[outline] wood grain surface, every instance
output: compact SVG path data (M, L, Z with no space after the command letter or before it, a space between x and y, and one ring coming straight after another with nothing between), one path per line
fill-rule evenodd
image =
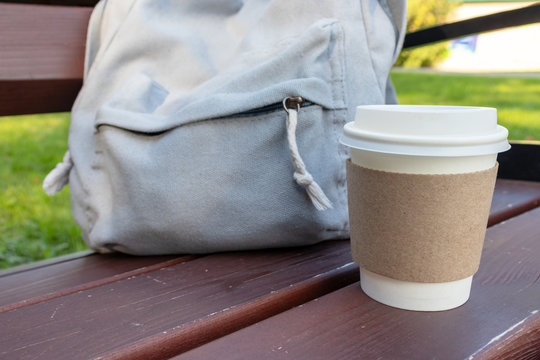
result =
M540 206L540 182L501 179L497 179L489 217L488 226L493 225L512 217L534 208Z
M540 209L536 209L488 229L481 268L474 279L471 297L466 304L453 310L438 312L418 312L395 309L378 303L366 296L356 283L191 351L174 359L222 359L222 353L229 351L228 359L349 359L354 358L377 359L536 359L540 357L540 260L540 228L538 224Z
M190 256L179 257L175 256L137 257L119 254L99 255L98 253L34 269L0 276L0 313L52 299L103 285L183 262L195 258Z
M72 359L75 352L85 358L108 354L107 358L145 359L150 358L165 358L189 349L342 287L358 280L358 273L351 261L348 241L336 241L306 248L212 255L170 266L154 271L14 310L0 314L0 358L23 358L41 354L45 358Z
M76 7L14 4L0 3L0 94L0 115L23 114L44 112L65 111L70 109L82 83L82 79L87 25L92 9L91 7Z
M85 6L92 7L96 5L99 0L0 0L0 2L26 4L35 4L50 5L73 6Z

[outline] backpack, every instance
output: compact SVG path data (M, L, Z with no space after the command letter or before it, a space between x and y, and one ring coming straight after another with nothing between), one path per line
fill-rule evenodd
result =
M387 2L382 0L300 2L291 0L229 1L101 0L93 11L89 24L83 86L72 109L67 153L62 161L44 180L44 190L52 195L69 182L73 217L81 228L83 238L89 247L101 252L117 251L140 255L183 253L201 253L305 245L349 236L345 166L348 150L338 142L344 123L353 120L356 105L396 102L388 74L402 44L406 19L405 0Z

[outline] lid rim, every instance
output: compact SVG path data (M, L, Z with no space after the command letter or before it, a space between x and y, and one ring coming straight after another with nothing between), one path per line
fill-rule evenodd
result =
M421 145L425 144L443 146L470 145L476 145L494 143L502 141L507 141L508 133L507 129L499 125L496 126L495 131L486 134L469 136L451 136L429 135L415 135L385 134L376 132L361 130L354 127L351 122L344 126L343 136L352 140L368 141L393 144L397 143L405 145L410 144Z
M340 138L340 143L354 149L383 153L401 155L427 156L453 157L486 155L495 154L509 150L511 146L506 140L502 141L484 144L464 145L457 145L444 147L438 146L434 146L430 144L393 144L370 141L364 141L344 136Z
M364 105L360 105L356 106L356 109L364 110L372 112L379 112L383 113L388 112L397 113L395 112L404 113L412 113L417 114L419 110L423 110L424 113L438 115L442 113L445 114L471 112L481 112L492 113L497 111L497 108L493 107L483 106L447 105L429 105L425 104L421 105L409 104L368 104Z

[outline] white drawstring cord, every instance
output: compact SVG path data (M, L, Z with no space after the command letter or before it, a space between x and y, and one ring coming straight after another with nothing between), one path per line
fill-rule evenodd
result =
M306 189L307 193L316 209L320 211L326 210L332 208L332 204L318 184L314 180L311 174L307 170L305 165L299 153L296 138L296 130L298 118L298 109L290 108L286 107L287 117L287 138L292 161L295 171L293 176L297 183Z
M69 180L69 174L71 169L73 165L69 151L68 150L65 154L62 162L57 164L55 168L46 176L43 182L43 188L47 195L51 196L54 195L61 190L64 186L68 184Z

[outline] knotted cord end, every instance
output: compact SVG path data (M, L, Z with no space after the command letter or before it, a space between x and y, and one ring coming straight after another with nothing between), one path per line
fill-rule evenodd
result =
M57 164L56 166L45 178L42 185L44 190L47 195L52 196L59 192L64 186L68 184L69 180L69 174L71 169L73 165L69 151L67 151L64 157L62 162Z
M316 209L322 211L332 208L332 204L324 192L320 187L313 179L312 175L307 170L305 164L300 156L296 140L296 130L299 105L296 108L292 107L289 108L285 107L287 114L287 136L291 158L295 171L293 176L297 183L305 188L310 199Z

